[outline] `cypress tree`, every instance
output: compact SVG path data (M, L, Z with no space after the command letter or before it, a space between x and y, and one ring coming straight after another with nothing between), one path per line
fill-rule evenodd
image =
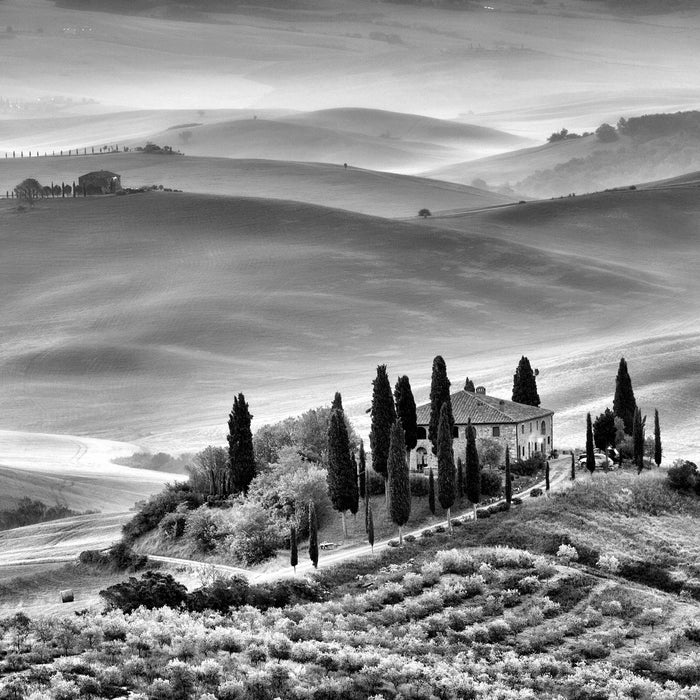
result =
M546 460L545 465L545 490L548 494L550 490L550 465L549 460Z
M319 557L318 534L318 523L314 503L310 501L309 508L309 556L314 568L317 568Z
M575 458L573 450L571 453L571 464L570 479L571 481L575 481L576 477L576 473Z
M512 483L511 479L510 456L509 447L507 445L505 455L505 496L506 504L510 507L512 500Z
M362 498L367 499L366 486L366 457L363 440L361 439L359 451L359 462L358 466L359 472L358 476L359 484L359 492Z
M359 478L359 474L357 461L354 452L351 454L353 473L354 471L354 488L352 494L352 501L349 509L356 523L356 516L359 510L360 500Z
M394 393L395 405L397 417L401 420L405 436L405 441L407 457L417 444L417 422L416 405L408 376L404 375L399 377L395 386Z
M411 500L408 467L406 460L406 453L403 429L399 418L392 428L388 466L390 493L390 514L392 521L399 527L399 544L403 545L402 528L407 522L410 516Z
M638 474L641 474L644 467L644 444L645 432L644 428L646 419L642 418L640 409L637 407L635 410L633 422L633 431L632 435L633 439L633 460L635 465L637 466Z
M465 382L464 391L470 392L471 393L475 393L475 386L473 381L468 377L467 377Z
M467 426L466 465L465 484L466 490L466 494L473 507L474 518L476 521L476 507L480 500L480 481L481 477L478 453L476 445L476 431L471 424L471 420L469 420Z
M368 540L373 552L374 538L374 531L373 512L370 506L368 514L368 525L367 532L368 536Z
M522 356L515 371L514 378L512 396L512 401L519 403L539 407L540 405L540 399L537 388L535 375L527 357Z
M457 458L456 473L456 498L458 499L462 498L465 494L464 481L464 468L463 463L460 456Z
M328 493L334 509L341 514L344 536L347 540L347 525L344 511L350 510L357 502L357 492L356 469L353 465L344 413L340 394L336 393L329 419L328 436L328 466L327 473Z
M593 435L592 429L591 414L588 412L586 423L586 469L591 473L591 477L596 467L595 463Z
M296 573L296 567L298 563L298 552L297 533L296 526L292 525L290 529L290 564Z
M658 410L655 408L654 417L654 461L657 467L660 466L662 459L662 448L660 427Z
M429 470L429 476L428 481L429 485L428 502L430 511L432 515L435 515L436 510L435 501L435 488L434 475L432 467Z
M619 417L624 421L625 434L632 435L634 419L634 413L637 406L627 365L625 359L621 357L616 378L615 392L613 403L613 412L615 416Z
M452 531L451 516L450 510L455 500L455 465L454 461L451 416L449 406L446 401L442 407L438 426L437 447L438 471L438 499L442 508L447 511L448 528Z
M446 365L444 359L440 356L436 356L433 361L431 382L430 399L431 406L428 433L428 437L432 444L432 452L437 455L438 432L439 424L443 405L447 404L447 414L450 430L450 440L454 424L450 394L450 382L447 376Z
M387 468L391 428L396 420L396 413L390 385L385 365L378 365L377 370L377 375L373 383L373 393L371 413L370 447L372 455L372 468L386 480L388 475ZM388 490L385 483L385 490L388 498Z
M236 494L241 493L246 494L256 472L253 443L251 428L251 415L243 394L239 393L234 399L234 404L228 420L229 433L227 437L229 448L229 480L230 486L227 492Z

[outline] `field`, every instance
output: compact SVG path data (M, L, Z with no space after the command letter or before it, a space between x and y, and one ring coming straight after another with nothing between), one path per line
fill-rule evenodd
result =
M9 630L3 644L16 650L3 661L5 687L50 697L87 688L97 697L108 697L118 690L173 697L249 697L330 698L399 697L546 698L697 698L699 608L687 578L698 574L692 534L679 521L697 518L697 502L663 489L658 475L607 474L581 480L570 491L455 529L455 536L437 535L317 573L299 592L313 601L268 607L263 589L258 589L258 602L226 613L157 609L55 618L47 629L37 617L25 632ZM631 536L634 543L649 536L655 539L639 552L619 551L614 544ZM602 519L609 530L590 541L585 533ZM652 562L667 578L651 577ZM654 549L671 538L676 546ZM576 535L566 534L575 520Z

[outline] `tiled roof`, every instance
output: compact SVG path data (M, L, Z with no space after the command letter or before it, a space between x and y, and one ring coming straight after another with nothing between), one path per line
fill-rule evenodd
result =
M552 415L554 411L544 408L531 406L501 399L483 394L479 394L466 391L461 391L451 395L451 400L454 419L455 424L466 424L470 418L473 424L517 423ZM426 426L430 423L430 402L417 407L417 424Z

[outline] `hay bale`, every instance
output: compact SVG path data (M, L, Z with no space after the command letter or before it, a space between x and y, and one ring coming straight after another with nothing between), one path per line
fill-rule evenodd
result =
M67 603L74 602L74 593L72 589L68 589L60 591L61 603Z

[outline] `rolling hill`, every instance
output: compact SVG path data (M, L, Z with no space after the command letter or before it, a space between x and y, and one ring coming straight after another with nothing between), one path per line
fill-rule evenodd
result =
M453 380L468 372L503 391L518 357L525 352L539 365L562 369L540 375L544 404L572 416L557 429L560 443L575 441L591 388L585 370L594 360L612 382L621 346L642 352L641 340L660 343L645 352L650 364L630 369L640 390L655 383L654 366L668 368L658 389L669 442L682 411L664 389L697 376L692 361L675 365L668 348L674 344L688 352L697 335L696 284L690 260L698 202L694 189L672 189L529 204L435 220L424 227L295 202L153 192L123 197L41 201L32 211L18 212L12 202L2 202L2 324L6 329L1 359L4 381L0 418L5 427L126 439L178 451L222 440L232 395L244 390L258 425L321 404L340 388L351 413L363 421L376 362L388 362L392 372L409 372L422 401L433 355L444 354ZM691 423L696 414L690 407L684 420Z
M120 173L123 187L137 187L161 184L165 187L206 194L234 195L295 200L341 208L378 216L395 217L415 216L419 209L426 207L432 211L479 208L507 204L513 201L506 196L467 186L424 178L373 171L333 164L173 156L129 152L120 154L13 159L0 160L0 191L3 195L24 179L32 176L45 184L77 181L79 175L93 170L106 169Z

